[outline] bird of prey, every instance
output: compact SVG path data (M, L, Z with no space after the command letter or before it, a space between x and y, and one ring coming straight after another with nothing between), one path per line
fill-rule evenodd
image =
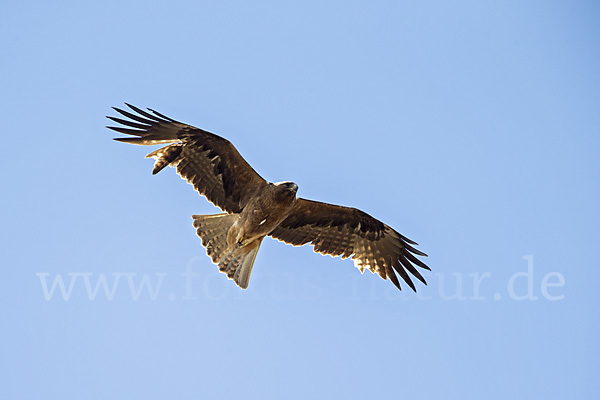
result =
M243 289L247 288L254 261L261 242L267 235L296 247L310 243L318 253L353 259L355 266L362 272L367 269L384 279L390 279L397 288L402 290L397 275L416 291L409 273L425 284L425 280L416 267L431 269L415 256L427 255L411 246L416 244L387 225L358 209L304 199L296 196L298 186L292 182L271 183L261 177L242 157L231 142L210 132L179 122L151 109L146 111L126 103L131 111L112 108L127 119L107 117L121 126L107 128L132 137L114 138L118 141L139 145L167 145L147 154L156 160L152 173L156 174L167 166L174 166L178 174L189 182L198 192L224 212L211 215L193 215L193 224L209 256L219 269Z

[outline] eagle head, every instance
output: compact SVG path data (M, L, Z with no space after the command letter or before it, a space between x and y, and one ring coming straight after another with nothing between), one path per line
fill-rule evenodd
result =
M276 183L270 183L270 185L273 189L273 193L277 201L282 201L284 202L293 201L296 199L296 195L298 188L297 184L290 182L280 182Z
M297 184L293 182L286 181L286 182L271 183L271 185L278 187L279 187L284 190L293 192L294 194L297 192L298 188Z

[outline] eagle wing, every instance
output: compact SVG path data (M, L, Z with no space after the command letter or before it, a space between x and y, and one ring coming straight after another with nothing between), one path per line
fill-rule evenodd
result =
M414 255L426 256L426 254L412 247L415 243L380 221L357 209L303 199L298 199L289 216L276 228L269 235L288 244L300 246L310 242L315 252L345 258L352 257L356 267L364 272L365 268L385 279L390 279L398 289L401 289L396 273L415 291L417 291L407 271L426 285L426 281L415 266L428 270L431 269Z
M126 103L133 113L117 108L113 109L130 120L107 116L111 120L126 127L107 127L120 133L135 136L128 138L114 138L118 141L140 145L170 144L146 155L156 159L153 175L159 172L168 165L176 167L177 173L193 185L198 192L224 211L238 214L261 187L268 184L243 158L229 141L217 135L177 121L163 115L151 109L147 112Z

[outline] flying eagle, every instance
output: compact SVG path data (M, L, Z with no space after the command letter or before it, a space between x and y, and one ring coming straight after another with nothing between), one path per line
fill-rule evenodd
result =
M254 261L262 241L267 235L296 247L310 243L318 253L353 259L355 266L362 272L367 269L384 279L390 279L397 288L401 290L397 274L416 292L408 272L426 285L425 280L415 266L429 270L428 266L414 255L427 256L410 245L417 245L387 225L358 209L329 204L295 197L299 186L292 182L271 183L262 178L243 158L229 141L217 135L172 119L151 109L147 112L126 103L134 113L117 108L112 109L130 120L108 116L109 119L126 127L107 127L112 130L134 137L114 138L118 141L139 145L167 145L146 155L156 159L152 173L156 174L169 165L175 167L178 174L192 184L198 192L224 212L211 215L193 215L193 224L209 256L219 269L243 289L247 288Z

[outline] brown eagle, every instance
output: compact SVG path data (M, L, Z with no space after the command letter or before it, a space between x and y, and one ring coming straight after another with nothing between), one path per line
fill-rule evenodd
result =
M329 204L295 197L299 186L292 182L271 183L262 178L242 157L229 141L217 135L172 119L151 109L147 112L126 103L134 113L117 108L112 109L130 120L108 116L109 119L126 127L107 127L115 131L133 136L114 140L139 145L167 145L146 155L156 159L152 173L156 174L169 165L175 167L178 174L192 184L196 190L225 213L209 215L193 215L193 224L208 254L219 269L243 289L247 288L254 261L262 241L267 235L296 247L310 243L318 253L352 258L356 267L362 272L367 269L385 279L390 279L397 288L401 289L396 273L416 292L408 272L425 284L425 280L415 266L430 270L428 266L416 257L427 255L411 246L416 244L387 225L358 209Z

